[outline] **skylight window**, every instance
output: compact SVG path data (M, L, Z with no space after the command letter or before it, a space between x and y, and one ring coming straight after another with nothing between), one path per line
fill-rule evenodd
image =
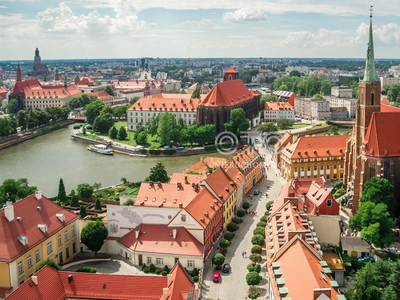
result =
M163 201L164 204L166 202L166 198L164 198Z
M156 201L156 197L155 196L152 200L152 202L155 202Z

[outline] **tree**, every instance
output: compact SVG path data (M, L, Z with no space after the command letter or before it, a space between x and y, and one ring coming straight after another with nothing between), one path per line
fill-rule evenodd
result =
M395 102L400 103L400 84L394 84L390 86L387 96L389 101L391 102Z
M114 116L118 118L120 121L121 117L126 120L127 116L127 109L129 108L128 105L122 105L124 106L119 106L115 108L114 112Z
M21 127L21 130L25 130L27 126L27 115L25 110L19 110L17 114L17 122L19 127Z
M244 217L246 213L244 210L238 210L237 212L237 216L240 218Z
M118 134L118 131L115 126L116 125L112 126L108 133L110 138L112 139L116 139Z
M256 253L252 254L249 257L250 260L255 263L260 263L262 260L262 258L260 254Z
M250 272L255 272L260 273L261 269L261 265L259 264L253 263L253 262L247 265L247 270Z
M199 86L195 88L191 96L191 99L199 99L200 97L201 90L200 86Z
M232 222L227 225L227 229L229 232L233 232L237 230L238 230L238 225L235 223Z
M254 254L261 254L262 252L262 246L256 245L254 245L251 249L251 253Z
M319 99L323 99L323 96L320 94L316 94L312 96L314 97L312 98Z
M225 248L229 247L230 243L228 240L222 240L219 244L219 245L221 248Z
M351 230L361 231L361 238L368 242L369 244L373 244L378 247L384 247L390 245L394 240L391 227L392 219L390 218L390 214L387 210L386 204L382 203L376 204L373 202L366 201L368 202L362 202L360 207L358 211L354 217L350 218L349 223Z
M209 125L204 125L196 128L195 133L195 140L198 144L203 145L211 144L215 142L215 125L213 124L207 124Z
M92 186L95 191L96 189L96 191L100 189L102 185L101 183L95 182Z
M224 125L226 130L231 132L235 134L238 137L240 137L242 131L247 131L249 127L249 122L246 118L245 112L242 108L238 108L236 109L231 110L230 115L230 119L229 123L225 123Z
M95 210L102 210L102 208L101 203L99 198L96 198L95 206Z
M170 115L174 116L173 115L167 112L159 115L159 121L157 131L158 136L160 137L160 141L162 145L164 145L168 144L169 140L168 141L169 132L170 132L172 128L171 119Z
M64 203L68 201L68 200L65 189L65 188L62 177L61 179L60 177L59 183L57 199L60 203Z
M106 92L108 94L112 96L114 96L114 91L112 87L110 86L106 86L104 90L104 92Z
M78 184L77 189L78 195L83 198L88 198L92 196L93 192L94 191L92 186L88 183L81 183L83 184Z
M104 135L108 133L111 127L113 126L114 122L110 114L104 114L96 117L93 124L93 129L94 131Z
M103 222L96 220L95 222L91 222L86 225L82 230L81 235L81 240L91 251L95 252L95 256L97 256L97 252L100 250L104 243L104 241L107 237L108 235L108 231Z
M54 260L50 259L47 259L43 261L36 267L36 272L37 272L46 265L47 265L52 268L59 271L61 270L61 268Z
M118 132L117 138L120 140L125 140L127 138L127 134L126 130L124 126L121 126Z
M225 262L225 257L224 255L220 253L217 253L213 255L211 260L213 265L220 266Z
M169 141L173 142L173 144L176 144L180 142L181 138L181 132L176 128L173 129L169 132L168 137Z
M290 72L289 75L291 77L301 77L301 75L299 71L295 70L294 70Z
M259 131L263 133L273 132L278 130L277 127L274 122L269 122L261 124L258 127L258 131Z
M245 210L249 209L250 205L250 203L248 202L243 202L242 207L244 210Z
M137 96L130 99L130 105L132 105L137 102L137 101L141 98Z
M111 119L114 114L114 109L109 106L104 106L100 112L100 116L103 115L108 115L106 114L110 115Z
M289 120L286 118L280 118L277 122L277 126L282 129L286 129L291 126L293 122Z
M151 168L149 177L150 181L157 182L159 181L165 183L169 181L169 177L167 174L167 172L163 163L162 162L158 162L155 166Z
M13 99L9 100L9 102L7 106L7 113L10 114L16 114L18 111L18 101L16 99Z
M257 234L252 237L251 241L253 245L258 245L263 246L265 241L264 237L261 235Z
M73 195L71 201L70 206L73 207L80 207L80 205L79 200L77 195Z
M249 272L246 276L246 281L249 286L252 286L257 285L261 282L261 278L258 272L252 271L254 272Z
M147 141L147 133L143 131L141 132L137 135L137 139L136 140L137 144L142 145L144 145Z
M338 126L333 126L328 130L327 134L335 135L339 135L338 130Z
M80 205L80 210L79 214L82 219L86 217L87 216L87 212L86 207L85 205Z
M0 206L8 201L15 202L16 200L24 198L32 194L37 190L36 186L29 187L28 182L26 178L19 178L18 180L10 179L6 179L2 184L0 187Z
M234 235L233 233L229 232L228 232L224 234L224 238L229 241L233 239Z
M360 198L360 202L365 202L369 201L376 204L383 203L387 206L389 212L393 215L394 211L395 201L393 194L394 187L389 182L387 179L383 178L372 177L371 179L367 181L364 185L364 189Z
M95 118L100 115L100 113L105 105L101 100L96 100L85 106L86 112L85 110L84 114L87 118L87 122L92 125L93 125Z

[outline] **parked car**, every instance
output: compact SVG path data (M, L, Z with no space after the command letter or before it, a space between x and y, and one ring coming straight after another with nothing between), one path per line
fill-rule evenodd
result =
M222 270L223 273L229 273L230 271L230 265L228 264L224 264Z
M360 258L359 257L358 261L367 262L375 262L374 258L368 256L364 256L366 257Z
M254 193L254 195L258 195L259 194L259 190L255 190Z
M219 283L221 278L221 274L219 272L215 272L213 276L213 282L215 283Z
M398 249L395 247L389 247L391 248L387 248L383 249L387 252L390 252L396 254L398 253Z

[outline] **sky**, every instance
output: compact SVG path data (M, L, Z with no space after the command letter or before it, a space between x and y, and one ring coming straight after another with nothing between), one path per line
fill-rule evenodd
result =
M244 57L302 57L339 58L362 58L366 56L369 23L370 3L362 0L166 0L0 0L0 60L28 60L33 59L35 47L39 48L42 59L126 58L149 57L171 58ZM373 8L373 21L375 52L375 58L400 58L400 0L379 0Z

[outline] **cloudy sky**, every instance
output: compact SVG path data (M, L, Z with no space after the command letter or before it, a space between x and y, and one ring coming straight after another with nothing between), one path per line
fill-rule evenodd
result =
M154 57L332 57L365 58L369 17L369 3L362 0L170 0L0 0L0 60L33 59L34 49L39 48L42 59L113 58L129 58L145 56ZM380 58L400 58L400 0L379 0L374 7L374 27L375 57Z

